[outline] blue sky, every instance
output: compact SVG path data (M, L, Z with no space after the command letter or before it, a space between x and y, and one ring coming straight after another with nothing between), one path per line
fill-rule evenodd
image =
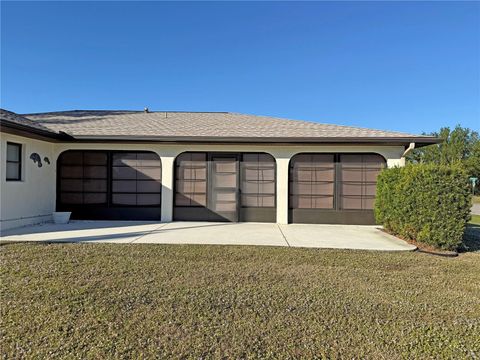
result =
M142 109L146 106L153 110L230 111L419 133L457 124L480 130L480 2L192 2L1 2L1 107L21 113L76 109Z

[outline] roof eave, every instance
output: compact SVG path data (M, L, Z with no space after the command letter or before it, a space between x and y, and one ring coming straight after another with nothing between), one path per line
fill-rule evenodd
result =
M58 133L51 131L39 129L31 126L19 124L18 123L3 119L0 119L0 131L17 135L44 140L51 140L58 141L73 140L74 138L68 134L63 132Z
M287 144L303 144L340 143L371 144L407 145L413 142L416 143L416 147L420 147L439 143L443 140L435 137L223 137L181 136L140 136L118 135L114 136L108 135L75 135L75 140L84 141L95 141L124 142L134 141L137 142L158 142L181 143L264 143Z

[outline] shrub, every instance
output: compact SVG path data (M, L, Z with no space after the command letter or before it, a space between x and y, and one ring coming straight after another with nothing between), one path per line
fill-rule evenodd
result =
M418 164L410 165L404 167L385 169L378 177L375 207L375 214L377 222L383 225L387 231L405 238L446 250L455 250L461 243L466 224L470 218L471 197L467 174L460 166L454 165Z

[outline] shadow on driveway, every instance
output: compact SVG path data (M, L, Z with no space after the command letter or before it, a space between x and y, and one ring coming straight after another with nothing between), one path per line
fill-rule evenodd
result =
M198 225L182 226L170 228L165 228L165 226L173 223L163 223L148 221L72 221L71 223L59 225L51 223L47 223L8 230L1 233L0 246L16 243L32 242L42 243L89 242L95 241L100 242L130 243L143 237L143 236L159 234L168 232L203 228L232 226L235 223L215 223L209 224L203 223ZM69 237L68 233L72 233Z

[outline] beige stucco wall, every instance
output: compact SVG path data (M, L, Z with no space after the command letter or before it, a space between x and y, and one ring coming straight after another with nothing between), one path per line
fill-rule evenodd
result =
M107 150L133 150L154 151L161 157L162 165L162 222L172 221L173 207L174 161L177 155L186 151L260 152L266 152L275 157L277 164L277 223L288 223L288 183L289 161L293 155L303 152L323 152L327 153L350 152L365 152L378 153L386 159L388 167L401 166L405 163L401 157L404 151L403 146L315 145L290 146L286 145L256 145L252 144L234 145L187 145L154 143L150 144L92 143L57 143L53 144L19 137L2 133L2 168L2 186L1 209L2 228L17 226L35 222L41 219L48 219L55 207L56 163L58 156L64 151L72 149ZM6 182L4 173L6 140L25 144L24 178L22 182L16 183ZM39 169L28 157L33 152L38 152L42 158L47 155L51 161L51 165L45 165Z
M55 174L54 145L51 143L8 134L2 132L0 135L0 174L1 178L0 183L0 230L32 224L51 220L52 212L54 211L55 195ZM12 142L22 144L22 181L6 181L6 150L7 142ZM43 166L40 168L29 158L32 153L38 153L41 157ZM49 157L51 165L46 164L43 157Z

